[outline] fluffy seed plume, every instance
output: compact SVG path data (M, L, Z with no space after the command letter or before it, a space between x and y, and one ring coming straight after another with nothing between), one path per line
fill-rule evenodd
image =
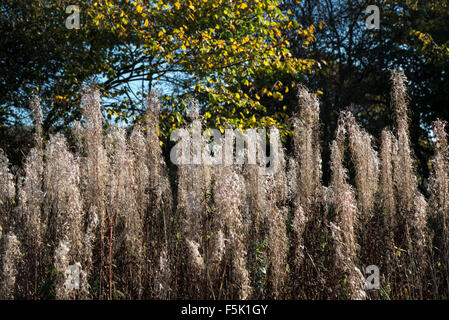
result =
M226 256L231 267L232 286L234 294L229 296L231 298L244 300L250 297L252 290L250 283L250 279L246 261L247 257L247 250L245 246L245 241L246 237L244 231L245 224L242 216L241 209L243 202L242 195L244 195L244 182L242 178L230 168L227 170L223 170L216 182L215 193L217 209L221 216L225 217L226 237L229 241L229 245L226 248Z
M296 173L294 185L295 189L291 191L293 198L293 237L295 280L295 286L303 289L294 290L294 294L298 295L297 291L302 292L304 298L308 297L303 288L307 287L312 288L317 286L311 278L317 279L321 277L315 265L322 256L321 251L316 249L321 246L320 241L322 237L323 227L326 223L323 219L320 209L322 198L322 192L321 179L322 175L321 162L320 131L319 118L320 110L318 97L314 94L310 93L306 87L299 85L297 94L299 110L297 114L293 119L293 147ZM314 276L302 278L301 274L310 274Z
M18 274L18 265L20 261L21 257L20 243L16 236L10 232L5 236L4 245L5 253L2 259L2 272L1 276L0 297L5 300L14 299L15 288L16 282L16 278Z
M275 299L283 298L285 294L285 286L287 279L287 269L288 241L286 228L287 198L288 192L286 188L287 186L286 167L284 153L280 139L279 129L274 128L270 129L271 157L276 160L276 170L272 173L266 176L265 183L267 209L267 213L268 237L267 235L269 265L268 269L267 280L271 297Z
M81 293L69 288L65 284L67 280L65 274L70 263L79 263L83 258L83 248L84 232L83 224L84 218L81 194L79 186L80 173L78 161L69 150L65 138L60 133L51 137L50 141L46 149L45 156L46 162L44 174L44 187L46 191L45 208L51 218L49 223L54 227L51 231L55 236L58 246L55 250L54 261L58 274L56 288L56 294L58 298L63 299L76 298Z
M359 248L356 236L356 229L358 221L358 213L354 190L347 182L347 169L343 166L344 152L344 141L345 137L344 120L340 115L339 126L337 130L337 137L331 146L331 169L332 173L330 186L332 190L332 194L331 201L335 217L331 225L332 236L334 241L336 262L335 260L336 274L336 279L339 279L338 287L342 285L341 281L347 281L348 285L347 295L351 299L357 300L366 298L366 294L364 290L364 278L357 266Z

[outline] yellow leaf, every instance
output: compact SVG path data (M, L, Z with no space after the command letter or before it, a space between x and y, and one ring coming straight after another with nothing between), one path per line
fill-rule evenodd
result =
M148 19L146 19L144 23L144 26L147 27L148 27L149 23Z

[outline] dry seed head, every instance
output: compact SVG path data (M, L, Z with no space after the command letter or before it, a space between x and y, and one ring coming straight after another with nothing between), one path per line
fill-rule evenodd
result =
M304 240L303 236L305 229L307 221L307 217L306 217L301 205L296 205L294 211L294 215L292 223L292 227L294 232L295 250L295 256L294 260L298 270L302 264L304 260Z
M213 252L211 257L210 262L211 263L213 268L218 269L218 267L221 262L225 252L225 240L226 242L225 236L222 230L218 230L218 232L213 237L214 241L213 246Z
M292 200L295 196L296 198L297 190L297 185L298 169L299 171L297 160L293 157L288 157L287 164L287 174L288 194L288 199Z
M199 245L197 242L188 239L187 241L187 245L189 252L189 260L190 264L193 268L193 272L195 272L199 274L202 274L205 268L205 265L204 260L200 252L199 251Z
M444 221L448 221L449 217L449 150L447 136L445 129L447 123L439 120L434 122L435 144L435 153L433 159L431 160L433 169L430 179L429 185L430 199L430 203L432 207L433 216L437 216Z
M357 206L353 189L347 182L347 174L346 170L343 166L343 147L335 140L331 146L331 164L332 176L331 180L332 196L331 202L335 212L335 222L331 223L332 238L334 242L336 259L335 265L337 269L337 273L343 272L346 276L348 280L348 288L351 299L357 299L364 298L364 281L356 265L357 261L358 245L356 241L355 230L357 223Z
M307 249L313 256L313 248L306 248L306 239L320 238L320 230L314 228L306 232L306 226L310 222L316 225L316 221L322 221L320 210L323 195L321 181L322 174L321 163L320 131L319 118L320 112L318 96L309 92L307 88L303 86L299 86L297 96L299 109L298 113L293 119L293 144L294 157L290 165L292 172L291 195L293 202L293 217L292 221L293 233L292 243L294 250L294 262L296 270L301 270L305 261L304 256Z
M56 272L57 277L56 284L56 298L64 300L70 299L72 289L71 289L66 286L67 278L67 270L70 264L70 254L69 256L70 248L70 243L64 241L60 241L55 251L54 261L54 265Z
M445 129L447 126L447 122L439 120L438 120L433 123L433 128L435 135L436 139L435 150L441 152L443 156L447 159L449 158L449 150L447 133Z
M134 166L136 162L133 151L128 148L128 142L125 130L120 127L114 127L108 136L107 143L108 152L110 157L108 193L108 222L111 227L117 226L113 231L117 238L114 242L116 257L113 258L120 264L124 265L129 273L129 285L138 298L141 293L142 272L144 257L143 230L143 212L139 212L139 207L137 202L136 193L139 187L136 183L136 171Z
M275 203L281 205L285 205L288 195L288 186L286 169L287 165L286 161L285 152L281 140L279 131L275 126L270 129L270 154L271 160L270 166L272 166L269 172L273 179L274 186Z
M0 212L5 206L13 201L15 194L15 188L13 180L13 176L10 172L9 167L9 161L4 152L0 148Z
M298 101L300 108L300 118L304 121L310 121L311 123L315 122L319 115L319 101L317 95L313 94L309 92L308 88L299 84L297 93ZM309 117L301 117L307 115Z
M398 205L398 209L403 216L411 213L413 209L413 201L417 188L417 179L414 173L412 154L409 137L408 124L407 105L408 101L406 91L406 84L407 80L404 74L399 71L393 71L391 78L393 86L392 89L392 102L396 116L397 141L394 145L393 159L394 167L394 174L396 187L399 193Z
M380 187L381 195L382 205L384 209L384 213L388 221L386 223L390 228L394 228L396 224L394 215L396 211L395 204L395 199L394 194L392 158L393 146L394 137L391 132L387 130L382 130L381 145L380 157L381 169L381 179L380 177L381 189Z
M79 121L75 121L73 125L73 129L72 132L77 150L80 154L83 154L84 152L84 139L85 129L84 129Z
M84 105L83 114L85 120L85 124L87 129L97 129L102 128L103 122L103 117L101 111L102 108L101 104L101 100L100 91L92 87L88 87L84 92L82 98L82 104ZM101 131L97 132L101 134Z
M139 211L135 193L138 187L135 178L135 170L134 166L135 160L133 153L127 146L126 133L123 128L113 129L115 148L113 163L111 168L116 184L111 198L112 202L110 205L116 215L123 221L124 227L123 234L124 232L125 245L127 256L137 263L137 267L142 263L143 255L143 219Z
M422 255L427 252L428 240L427 219L427 209L428 205L424 197L420 192L416 195L414 203L415 209L415 217L413 221L413 225L412 226L415 231L415 235L414 239L416 248ZM421 256L418 261L427 261L427 257Z
M219 216L224 218L227 232L226 237L229 241L229 245L226 247L227 257L231 258L232 276L235 284L236 294L239 299L247 299L251 293L249 273L247 269L246 261L247 251L245 245L246 236L245 233L245 222L242 215L241 208L242 208L245 185L242 177L232 170L232 167L226 167L226 169L221 171L220 175L215 183L214 191L216 205Z
M301 86L298 89L298 96L299 112L298 116L294 118L294 149L295 155L299 164L298 178L299 182L298 187L301 193L305 195L300 198L301 203L309 209L312 196L320 187L321 173L321 163L319 133L319 101L316 95L312 94L305 87Z
M352 155L352 159L355 167L356 173L357 198L360 211L365 222L372 217L375 201L375 195L377 191L379 171L379 162L377 154L373 147L373 137L360 127L351 113L347 112L345 115L345 120L348 129L349 145Z
M4 243L5 252L2 259L2 270L0 292L0 299L12 299L15 291L16 278L18 274L18 265L22 256L20 248L20 244L17 238L14 234L10 232L5 237L5 245Z
M382 211L383 215L382 215L384 239L387 250L385 255L384 262L389 273L390 274L397 269L394 263L397 257L394 252L395 244L394 236L398 223L396 212L396 203L393 179L393 172L392 153L393 141L395 138L390 131L385 129L382 131L380 155L380 165L381 169L380 174L380 196Z
M159 99L159 92L156 90L151 90L150 94L149 95L147 105L148 103L147 112L147 113L151 113L154 116L159 116L159 114L161 109L161 105Z
M157 91L152 91L147 108L147 116L145 124L146 128L146 144L143 150L141 148L141 142L139 142L139 155L137 155L137 151L135 147L134 149L139 162L141 161L140 157L147 159L147 164L149 179L149 188L155 193L156 197L154 205L157 211L165 210L170 212L172 205L172 193L166 165L163 157L162 150L159 138L159 116L160 104ZM136 135L136 139L140 139L139 136Z
M138 207L139 215L142 220L148 207L149 198L148 194L147 189L149 185L150 176L149 171L147 165L147 154L148 156L146 141L141 129L138 125L133 130L130 137L130 148L133 153L133 157L134 161L133 165L134 169L133 171L136 190L136 202Z
M148 167L150 178L150 189L155 190L159 199L161 188L157 188L158 185L163 185L161 182L163 179L161 170L163 165L162 151L161 149L159 137L159 113L161 108L158 96L158 92L153 90L150 94L148 101L145 126L146 126L146 145L144 149L139 151L143 155L145 155L145 159L148 159L147 167Z
M208 186L208 169L206 165L200 161L198 164L180 164L178 167L178 199L177 214L181 219L185 219L184 228L185 238L187 249L186 255L190 266L190 273L192 277L190 281L191 285L197 291L201 288L204 280L203 273L205 270L205 259L207 259L207 252L204 252L203 229L203 222L206 214L206 210ZM194 151L188 143L184 151L190 159ZM193 126L198 126L197 130L201 133L201 127L199 120L195 120ZM185 135L190 136L190 130L185 130ZM187 143L183 136L181 143ZM197 142L201 145L202 142L201 137Z
M46 194L46 209L48 216L51 212L53 216L57 241L69 242L71 248L70 255L75 260L80 260L83 249L83 209L81 196L79 187L80 181L80 175L79 164L77 160L69 150L64 136L60 134L56 134L50 138L45 155L46 163L44 175L44 186Z
M105 182L107 163L103 142L103 117L101 111L101 100L99 91L92 87L86 89L82 97L82 101L84 106L83 114L86 126L84 133L85 150L86 154L85 166L87 169L85 181L90 181L84 193L84 199L89 217L88 220L90 224L98 220L97 224L100 230L99 241L102 242L105 231ZM88 229L95 230L92 224Z
M408 102L407 89L407 79L405 75L402 71L398 70L393 70L391 73L392 88L391 95L392 103L394 108L395 114L398 120L399 121L403 121L408 122L407 107Z
M43 127L43 118L42 111L40 103L38 96L33 96L30 103L31 105L33 119L34 127L34 134L35 146L40 150L42 149Z
M42 154L37 148L33 148L27 156L25 160L25 176L19 187L19 211L22 216L23 229L25 238L33 244L29 246L37 251L40 249L47 224L46 217L42 217L41 211L44 194L42 190L42 176L43 172L42 161Z
M44 212L46 216L50 216L52 220L51 225L54 225L55 240L60 243L54 254L55 267L58 273L56 287L56 296L61 299L75 298L75 293L70 289L65 286L67 269L70 262L80 261L83 257L84 251L83 218L82 201L79 186L79 165L77 161L68 149L65 139L60 133L51 137L46 149L45 156L46 162L44 174L44 189L46 193Z
M161 253L159 259L159 263L155 281L156 286L157 296L162 299L169 299L170 285L169 280L170 282L171 272L169 263L169 259L167 249L164 248Z
M285 174L283 167L280 172L276 172L275 176L271 175L267 176L265 181L266 185L267 206L268 242L268 257L269 261L268 276L268 282L270 286L270 294L275 298L283 298L284 288L287 279L287 271L288 241L285 222L286 220L285 212L286 214L285 198L280 197L277 186L279 186L282 180L285 186L285 179L278 178L283 175L279 173L281 172Z

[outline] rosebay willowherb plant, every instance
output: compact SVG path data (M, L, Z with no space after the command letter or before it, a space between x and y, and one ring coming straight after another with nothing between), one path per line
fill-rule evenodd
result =
M449 153L445 122L438 121L434 123L435 149L428 186L429 198L419 192L408 128L406 77L398 71L392 73L392 104L396 120L395 126L382 132L379 146L348 111L341 114L331 150L331 178L328 187L322 183L319 99L302 85L298 89L298 111L293 118L293 145L283 144L278 129L237 131L228 126L223 137L202 124L198 102L190 101L186 127L171 137L179 142L170 152L174 160L188 159L168 165L160 139L159 116L161 108L156 91L150 93L144 122L129 129L122 126L108 126L103 123L100 93L91 87L83 93L83 119L73 125L72 139L68 140L61 134L51 135L48 141L43 140L42 115L37 98L31 100L34 119L34 144L24 159L22 170L13 175L6 155L0 151L0 297L4 299L183 299L414 299L443 298L449 296L449 231ZM380 286L368 291L363 273L368 265L377 265L380 271ZM266 136L271 143L267 149Z
M332 235L332 245L334 249L335 261L334 272L333 270L336 291L344 297L351 299L366 299L366 294L364 288L364 279L359 267L359 244L357 241L357 230L359 219L359 213L353 187L348 182L348 177L347 170L344 166L344 156L346 135L345 114L341 113L337 130L336 139L331 145L331 169L332 173L330 186L331 190L331 207L333 211L333 221L329 222ZM346 286L341 285L346 282Z
M404 74L399 71L392 71L391 79L393 84L391 97L396 119L396 137L394 140L392 152L393 166L393 175L397 197L396 202L399 221L395 234L398 236L395 242L397 247L401 250L406 250L406 254L401 256L402 271L401 273L405 279L407 290L401 290L406 297L415 298L422 298L427 286L424 274L428 272L428 257L429 241L423 241L424 234L423 233L427 226L427 216L425 200L418 190L417 179L413 165L412 151L410 143L408 126L409 119L407 114L408 110L408 99L406 91L406 84L407 80Z
M355 169L355 180L358 206L361 216L362 223L367 224L372 217L374 213L375 197L378 185L379 165L377 154L373 147L373 137L361 128L357 123L353 115L349 112L345 114L346 120L345 118L348 133L349 145Z
M17 291L16 282L17 278L19 265L22 254L20 248L20 243L15 234L10 231L4 238L4 242L3 246L4 250L4 253L2 257L2 268L0 292L0 298L7 300L13 299Z
M432 262L433 266L442 265L441 271L433 267L435 276L441 284L434 291L437 299L440 292L445 292L449 287L449 236L448 231L449 225L449 149L447 135L445 128L448 123L438 120L434 122L435 144L435 153L432 162L432 166L433 170L431 175L429 184L430 202L430 213L434 234L433 241L435 247L440 249L435 253Z
M12 174L9 169L9 161L4 152L0 148L0 210L0 225L7 233L8 220L12 218L10 215L15 194L15 188Z
M44 271L43 252L43 246L48 224L46 213L42 211L44 194L42 190L43 186L43 156L42 133L42 114L39 101L36 96L32 98L31 103L33 113L34 127L34 137L35 145L26 157L24 164L24 176L20 181L18 187L18 195L19 201L16 210L20 220L20 230L22 241L24 257L23 272L21 279L24 281L23 286L28 290L26 294L37 298L39 288L42 284Z
M80 176L79 163L72 153L70 152L64 136L58 134L51 137L45 152L44 187L45 192L44 203L44 210L49 218L49 234L53 241L52 246L54 249L54 263L56 274L56 281L55 292L56 298L63 299L84 297L87 293L87 286L84 268L84 234L83 230L84 224L84 214L82 206L82 201L80 189ZM82 263L80 273L83 274L82 281L78 290L67 287L67 270L69 265Z
M225 286L220 285L218 293L218 298L243 299L248 299L251 295L252 290L249 272L247 266L247 253L245 229L246 225L242 211L242 206L245 194L244 189L245 185L242 177L234 171L232 167L228 166L221 169L220 174L215 183L214 187L216 208L223 220L225 242L222 244L225 248L224 257L225 267L224 271L229 274L229 279L226 280Z
M125 130L117 127L111 130L106 139L106 148L109 161L109 167L106 188L106 206L108 249L108 278L109 298L112 299L114 293L117 293L114 283L120 283L122 293L134 298L140 298L142 285L142 271L144 259L143 232L143 220L138 209L136 194L138 187L135 180L134 155L129 148ZM129 275L126 279L113 276L117 273Z
M280 133L276 128L270 131L270 139L272 147L270 156L277 160L275 161L277 167L274 173L266 176L265 183L267 212L266 216L267 220L267 243L268 247L267 254L268 259L267 282L267 295L269 298L280 299L284 298L286 293L285 289L288 275L287 270L288 247L287 226L287 198L288 192L287 187L286 166L284 152L280 138Z
M381 235L379 225L380 221L379 216L375 210L375 202L378 190L379 172L379 159L373 145L373 137L360 127L353 115L349 112L344 112L343 116L348 138L348 146L351 156L351 160L355 173L355 187L358 211L358 224L355 231L360 245L360 249L359 257L362 265L380 265L382 248L378 244Z
M385 271L384 277L386 286L393 282L397 273L399 268L398 257L395 244L395 233L397 229L399 216L397 216L395 191L393 177L393 165L392 161L393 143L395 138L389 130L383 129L381 138L380 161L380 195L379 199L382 212L381 218L382 220L382 238L385 250L382 261L382 266Z
M100 298L103 298L104 274L104 254L105 246L104 239L106 231L105 184L107 164L103 140L103 117L101 111L101 104L99 91L92 87L87 89L83 96L83 115L85 122L85 128L82 133L84 142L83 149L85 152L85 159L83 159L83 178L84 182L82 191L84 203L84 209L87 213L87 237L86 254L87 260L86 271L91 281L95 281L95 286L99 290L93 294ZM97 266L94 271L93 265Z
M295 157L293 161L297 167L294 174L295 188L292 192L293 200L293 210L292 228L294 237L292 242L294 261L294 269L295 279L294 284L296 289L292 292L296 295L303 295L303 298L319 298L323 288L316 284L324 285L322 270L316 266L323 264L323 254L321 248L321 241L326 220L321 211L322 195L322 189L321 178L322 174L321 163L320 131L319 118L319 101L317 96L309 92L304 86L299 86L298 91L298 97L299 111L293 119L294 135L293 151Z
M263 292L266 282L266 239L265 216L267 212L265 181L266 177L262 173L263 167L258 164L248 164L246 168L245 177L246 191L248 211L248 221L251 232L247 237L248 249L248 266L251 271L251 285L254 289L255 297L263 296ZM254 130L245 136L246 141L253 141L257 139L257 134Z
M136 160L145 162L147 167L147 171L143 168L142 174L139 169L136 173L139 177L138 185L141 189L141 196L148 189L147 196L149 206L147 212L144 212L144 239L147 244L147 261L151 261L146 267L147 276L151 277L151 291L155 293L155 298L169 298L170 290L169 284L172 280L169 266L172 262L172 257L169 253L173 248L173 238L174 234L170 234L168 229L172 230L179 221L173 218L172 209L173 204L171 187L167 169L163 156L159 138L159 116L161 107L158 97L158 91L152 91L147 102L147 106L145 126L146 136L144 141L145 145L134 149L136 154ZM148 172L148 177L147 181L144 180L146 172ZM140 206L146 204L139 201ZM145 159L138 159L143 156ZM143 211L147 208L142 207Z

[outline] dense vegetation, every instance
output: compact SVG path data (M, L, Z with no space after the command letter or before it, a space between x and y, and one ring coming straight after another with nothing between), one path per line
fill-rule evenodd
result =
M270 130L271 156L278 161L278 170L268 174L262 164L227 165L185 164L174 167L163 158L159 133L159 114L161 106L154 91L149 99L144 123L128 131L119 126L105 128L99 91L90 88L83 95L84 121L73 125L70 136L74 143L73 149L62 134L55 134L43 142L41 109L37 97L30 103L34 114L34 146L26 156L23 168L12 175L7 157L0 153L1 296L6 299L54 298L63 299L163 299L186 298L231 299L406 299L447 298L449 291L448 275L449 269L449 152L445 121L434 121L433 156L427 198L419 191L414 158L410 143L406 77L397 71L391 74L394 127L382 131L380 146L357 122L349 111L342 112L330 148L330 183L323 184L320 139L320 100L301 85L296 88L298 101L292 123L293 139L290 146L282 144L279 129ZM380 289L365 291L364 271L369 264L380 268ZM197 102L191 102L186 129L202 125ZM79 289L66 286L72 275L69 266L76 266L80 270ZM224 156L234 145L233 135L227 135L223 142ZM258 150L259 162L266 151Z

